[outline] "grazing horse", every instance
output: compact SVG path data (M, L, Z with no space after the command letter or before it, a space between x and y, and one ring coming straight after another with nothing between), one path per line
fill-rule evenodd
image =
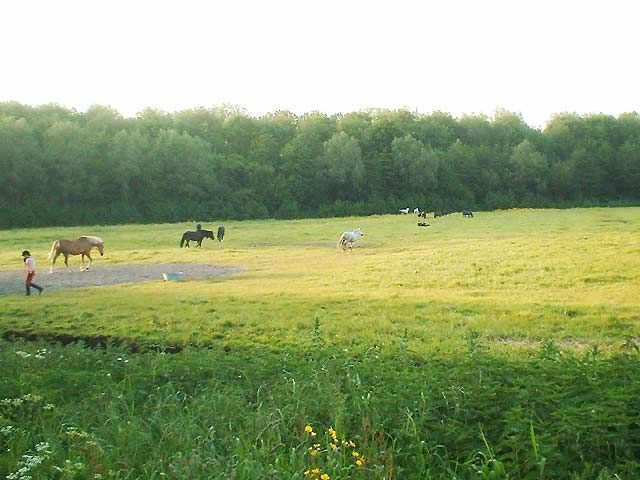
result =
M473 218L473 212L470 210L463 210L463 217L466 217Z
M364 236L360 228L356 228L354 231L348 232L343 232L337 244L337 248L343 247L342 248L344 252L347 248L351 251L355 242L362 236Z
M206 230L200 229L202 230L184 232L180 244L181 249L184 246L188 248L189 246L189 241L196 241L198 247L201 247L202 242L204 238L209 238L213 240L214 236L212 231Z
M85 270L84 265L84 257L86 256L89 260L89 264L86 268L87 271L93 262L89 252L95 247L103 257L104 253L104 243L102 239L94 236L83 236L75 240L57 240L53 242L48 258L52 259L50 273L53 273L53 268L57 258L60 254L64 255L64 262L69 270L68 259L68 255L82 255L80 271Z
M217 240L220 242L222 242L224 238L225 232L225 227L223 226L219 226L217 230Z

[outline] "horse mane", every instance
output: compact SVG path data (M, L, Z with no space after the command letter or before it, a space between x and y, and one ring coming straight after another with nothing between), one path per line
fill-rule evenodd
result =
M81 236L83 237L79 237L79 239L86 239L92 242L97 243L104 243L104 242L101 238L94 236Z

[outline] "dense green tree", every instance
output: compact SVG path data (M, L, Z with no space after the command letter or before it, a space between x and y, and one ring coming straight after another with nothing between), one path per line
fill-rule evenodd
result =
M524 139L521 143L514 147L510 159L510 180L511 186L516 196L521 198L529 193L536 195L544 195L546 191L549 174L549 167L547 162L543 155L535 149L532 143Z
M414 128L414 136L424 144L436 149L444 150L450 146L457 140L456 131L457 128L455 119L450 114L441 112L435 112L430 115L417 118Z
M24 117L15 118L0 116L0 187L3 203L7 209L15 209L24 204L31 204L35 197L49 194L42 189L46 186L46 177L40 156L41 152L36 136Z
M618 116L559 114L552 117L543 131L528 127L520 115L499 109L492 118L476 115L455 118L443 111L425 115L403 110L372 110L329 116L315 112L298 117L285 111L254 118L235 106L191 109L171 114L150 108L134 118L126 119L110 107L95 105L83 113L54 104L31 107L12 101L0 104L0 227L217 218L295 217L309 215L342 215L391 212L408 205L440 210L557 205L562 206L640 200L640 116L634 112Z
M498 110L495 114L492 122L493 138L493 144L508 147L512 147L519 144L526 139L530 139L534 134L532 130L524 121L521 116L504 110Z
M397 138L392 142L391 163L392 168L390 172L388 181L392 189L392 192L400 197L405 196L407 192L420 196L435 188L438 164L438 157L431 149L427 149L421 142L409 134L401 138Z
M493 138L491 125L489 120L487 117L480 115L470 115L461 117L457 123L457 137L461 143L474 147L493 144Z
M640 189L640 138L633 138L624 143L620 148L618 156L619 160L614 171L612 173L612 183L618 187L618 197L633 199L638 197Z
M209 110L202 108L198 108L179 112L174 115L174 128L180 133L186 133L193 137L198 137L206 141L209 145L212 151L221 153L225 151L225 140L223 128L226 112L220 109L213 109Z
M316 181L323 189L327 203L333 203L338 200L347 200L356 201L363 196L366 175L361 149L357 141L349 136L344 132L334 134L324 145L324 151L319 160L320 164Z

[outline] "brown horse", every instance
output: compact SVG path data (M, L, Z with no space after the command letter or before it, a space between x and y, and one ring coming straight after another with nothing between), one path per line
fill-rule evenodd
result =
M93 262L89 252L95 247L103 257L104 253L104 243L102 239L94 236L83 236L75 240L58 240L53 242L48 258L52 259L50 273L53 273L53 269L56 259L60 254L64 255L64 262L69 270L68 259L68 255L82 255L80 271L85 270L84 265L84 257L86 256L89 260L89 264L86 268L87 271Z

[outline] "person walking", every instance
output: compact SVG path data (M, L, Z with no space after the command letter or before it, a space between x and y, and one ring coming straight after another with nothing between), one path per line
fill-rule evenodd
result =
M44 289L40 286L36 285L33 281L36 273L35 266L35 261L28 250L22 251L23 260L25 264L25 269L26 277L25 284L26 292L26 296L31 296L31 287L37 289L40 295Z

